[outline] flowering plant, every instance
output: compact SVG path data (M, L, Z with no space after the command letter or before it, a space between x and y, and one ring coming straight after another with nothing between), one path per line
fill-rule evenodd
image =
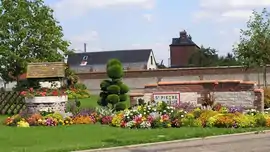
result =
M31 98L37 96L61 96L66 95L66 92L63 90L57 89L53 89L43 88L35 90L32 88L30 88L30 89L22 91L21 93L20 91L20 95L25 96L23 97Z

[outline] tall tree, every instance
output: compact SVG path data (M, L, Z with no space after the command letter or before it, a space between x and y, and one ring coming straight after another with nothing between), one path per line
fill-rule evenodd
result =
M44 4L44 0L0 0L0 69L0 76L7 82L15 81L14 80L15 77L18 83L18 77L22 74L26 72L27 63L37 61L42 62L46 61L47 62L62 61L64 57L63 58L63 54L67 54L70 52L68 50L69 42L63 39L63 35L62 28L56 20L53 15L53 10Z
M240 39L240 43L237 44L234 48L234 52L235 54L241 62L246 68L253 67L262 67L263 69L263 76L264 84L265 88L267 86L266 75L266 65L270 63L270 13L266 11L268 10L265 8L260 13L255 11L254 10L252 15L247 23L247 29L243 30L243 28L240 32L241 34Z

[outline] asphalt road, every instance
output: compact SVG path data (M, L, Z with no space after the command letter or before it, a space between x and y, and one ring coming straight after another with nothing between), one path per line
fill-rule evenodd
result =
M175 142L171 143L153 144L148 146L134 147L128 147L119 149L103 150L99 150L83 151L86 152L94 152L92 151L101 152L156 152L270 152L270 133L263 133L261 134L240 135L238 136L228 136L209 138L195 140Z

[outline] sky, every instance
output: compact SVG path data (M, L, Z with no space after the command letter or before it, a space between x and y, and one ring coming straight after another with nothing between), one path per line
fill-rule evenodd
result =
M45 3L55 10L55 16L62 26L64 31L65 39L71 42L70 48L83 52L84 43L87 43L87 52L118 50L139 49L153 49L157 62L163 61L166 65L168 63L169 53L169 47L173 37L179 37L179 32L185 30L192 36L192 40L199 46L211 47L217 49L220 55L224 55L229 52L232 52L233 45L238 42L240 34L240 29L245 29L247 21L253 10L261 11L263 7L270 8L270 0L45 0Z

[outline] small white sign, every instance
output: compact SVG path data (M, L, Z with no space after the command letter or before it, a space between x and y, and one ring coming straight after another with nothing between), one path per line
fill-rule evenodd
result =
M155 102L159 102L161 101L166 102L166 103L171 105L172 104L179 104L180 102L180 93L178 92L162 92L158 93L153 93L153 99Z

